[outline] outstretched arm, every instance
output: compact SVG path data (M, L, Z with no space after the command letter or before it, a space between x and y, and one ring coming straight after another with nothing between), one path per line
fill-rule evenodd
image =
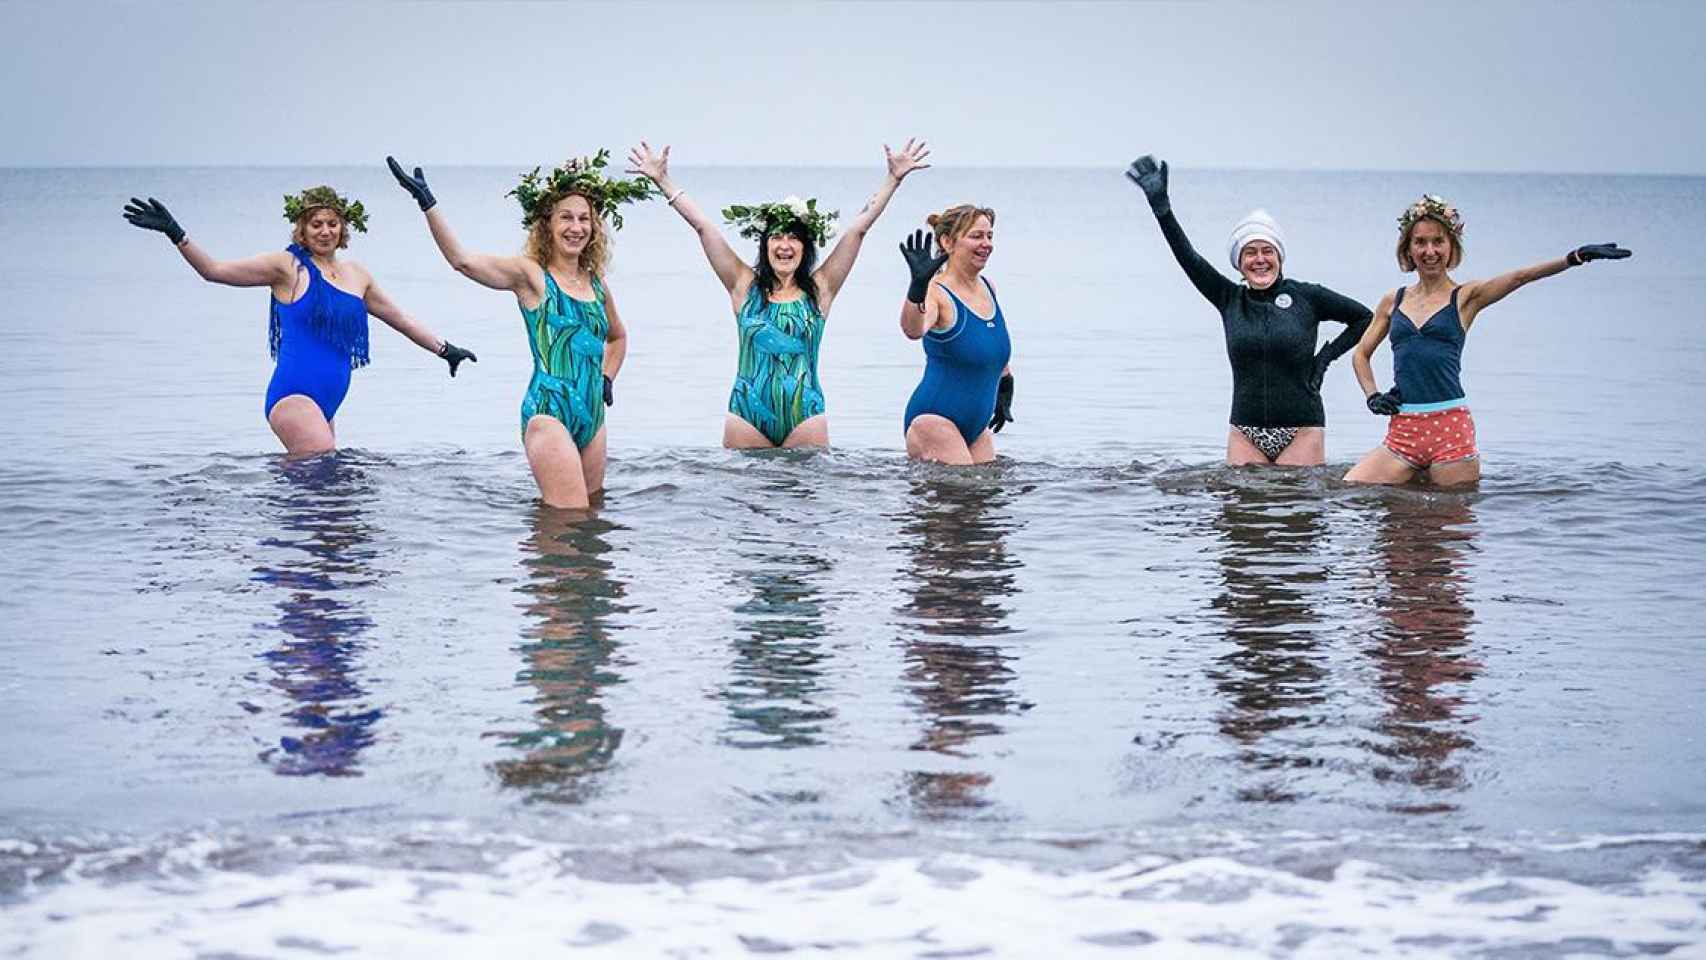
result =
M399 184L419 202L434 240L444 258L457 272L487 287L519 293L534 287L528 267L531 261L521 256L497 256L468 252L458 241L428 187L421 168L416 166L412 175L406 173L393 157L387 157L387 164Z
M697 233L708 261L721 282L731 294L739 287L750 285L753 270L740 259L727 242L720 228L671 178L668 171L669 147L665 146L661 153L653 154L647 142L643 141L630 151L628 172L642 174L659 187L668 202Z
M1177 261L1199 293L1219 309L1223 309L1238 292L1238 286L1221 274L1195 251L1171 209L1168 187L1168 168L1165 162L1157 163L1153 156L1145 155L1132 163L1125 175L1143 190L1167 242Z
M1581 246L1560 259L1550 260L1488 279L1464 284L1459 295L1459 310L1466 330L1471 325L1478 313L1526 284L1560 273L1567 269L1595 260L1625 259L1632 253L1614 243Z
M477 358L470 352L454 345L438 336L392 301L370 277L363 301L368 312L402 334L423 349L446 360L450 368L450 375L454 377L460 363L464 361L477 362Z
M909 139L897 155L884 144L887 172L877 192L851 222L817 272L820 288L831 300L845 282L855 262L865 237L885 208L903 179L912 171L929 167L924 161L930 154L926 143Z
M289 253L277 252L234 261L219 261L192 241L163 204L152 198L145 201L134 198L124 208L125 219L136 227L162 233L171 241L184 259L204 280L239 287L273 286L286 288L293 279L296 263Z

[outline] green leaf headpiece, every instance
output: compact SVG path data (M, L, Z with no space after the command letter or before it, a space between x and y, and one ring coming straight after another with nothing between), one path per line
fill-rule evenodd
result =
M338 194L330 186L322 185L305 189L298 194L284 196L284 218L294 224L306 213L316 208L329 208L336 212L353 231L365 233L367 225L365 210L361 202L350 200Z
M548 215L555 204L564 197L573 194L585 195L598 215L607 216L613 228L621 229L623 220L617 208L619 204L649 199L657 194L650 181L642 178L624 179L609 178L602 172L608 163L609 151L601 148L592 158L574 158L542 175L538 167L522 176L520 183L506 195L516 197L523 210L523 226L529 228L539 219Z
M816 198L802 200L796 196L790 196L780 201L749 205L734 205L723 209L722 214L727 224L737 227L740 236L754 240L761 240L767 235L786 230L796 224L802 225L816 246L822 247L834 232L833 222L839 218L839 211L818 211Z

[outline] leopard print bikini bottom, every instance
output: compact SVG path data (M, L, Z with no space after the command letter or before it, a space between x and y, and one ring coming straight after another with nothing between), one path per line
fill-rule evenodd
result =
M1245 426L1235 424L1234 428L1244 435L1270 462L1276 461L1278 456L1293 442L1301 428L1293 427L1267 427Z

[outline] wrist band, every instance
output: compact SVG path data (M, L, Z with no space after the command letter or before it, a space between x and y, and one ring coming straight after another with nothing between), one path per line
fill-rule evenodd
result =
M685 193L685 189L682 188L677 190L675 194L666 198L667 205L673 205Z

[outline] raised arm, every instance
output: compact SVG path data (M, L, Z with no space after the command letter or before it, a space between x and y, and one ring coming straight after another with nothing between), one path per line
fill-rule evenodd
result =
M124 217L132 225L164 234L174 245L186 262L205 280L235 287L271 286L287 290L294 277L296 262L290 254L282 251L234 261L218 261L192 241L163 204L152 197L145 201L134 198L124 207Z
M474 354L439 337L405 311L387 296L370 277L363 300L367 311L409 339L423 349L448 362L450 375L454 377L462 361L478 362Z
M1596 260L1613 260L1628 258L1632 252L1613 243L1584 245L1561 258L1547 261L1484 280L1464 283L1457 302L1466 330L1481 310L1492 305L1524 285L1562 272L1567 269Z
M519 295L525 291L535 291L538 285L529 269L533 262L524 256L501 256L472 253L463 248L455 236L426 183L422 168L416 166L412 175L406 173L394 158L387 156L387 164L400 186L418 201L434 240L444 258L457 272L489 288L509 291Z
M1221 274L1195 251L1171 210L1168 188L1168 168L1165 162L1157 163L1152 156L1145 155L1132 163L1125 175L1143 190L1167 242L1177 261L1199 293L1219 309L1223 309L1238 292L1238 286Z
M668 171L669 147L665 146L661 153L653 154L647 142L643 141L630 151L628 172L646 176L662 191L668 203L696 232L708 261L720 281L731 294L738 288L749 286L754 272L730 247L720 228L671 178Z
M911 340L921 339L927 331L935 328L952 309L931 282L947 258L947 253L933 255L932 236L921 228L899 246L909 269L910 281L906 297L901 306L900 323L903 333Z
M819 288L829 299L833 299L848 277L868 232L882 213L903 179L912 171L929 167L924 161L930 154L926 143L909 138L899 153L893 153L884 145L887 172L878 190L850 223L818 270Z

